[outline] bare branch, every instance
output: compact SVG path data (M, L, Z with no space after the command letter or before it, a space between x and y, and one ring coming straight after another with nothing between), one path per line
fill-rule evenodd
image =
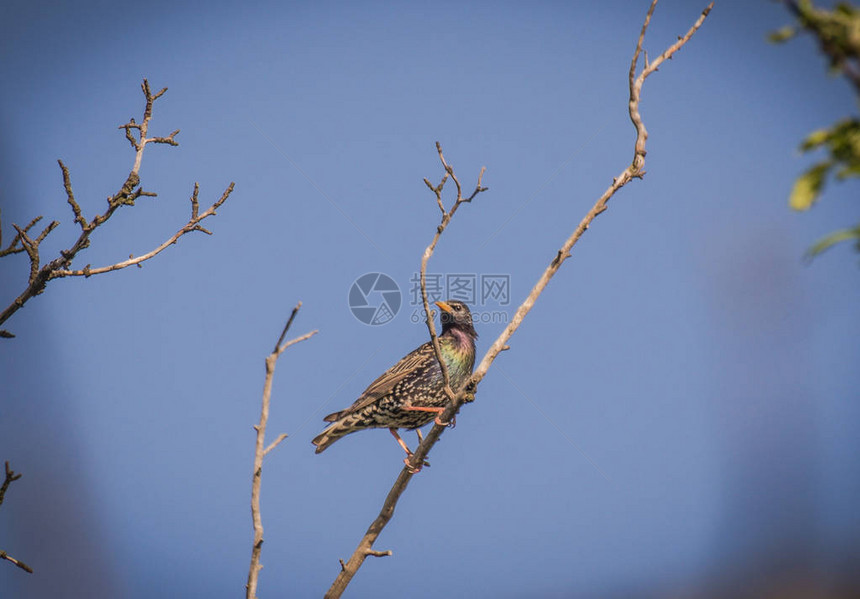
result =
M0 558L8 561L27 572L32 574L33 570L30 566L23 562L9 555L4 551L0 550Z
M149 143L160 143L175 146L180 145L173 139L181 130L175 130L166 137L155 137L145 140Z
M191 203L191 215L192 219L198 218L199 208L198 194L199 192L199 185L196 181L195 183L192 195L190 199Z
M282 331L280 336L275 345L273 352L275 353L279 353L279 349L295 318L302 305L302 301L299 301L292 311Z
M23 249L28 255L30 262L30 272L28 280L31 284L35 280L39 270L40 260L38 249L38 246L34 244L34 241L28 236L26 232L13 223L13 227L17 232L17 238L20 242Z
M5 463L5 478L3 483L0 487L0 504L1 506L5 498L5 495L11 483L21 478L23 474L16 473L11 469L8 460Z
M450 378L447 366L441 356L441 351L435 326L434 313L430 308L426 287L426 272L428 263L441 236L444 232L461 204L469 202L480 193L488 189L482 186L482 179L485 169L481 169L475 189L467 199L462 196L462 188L453 168L445 160L440 143L436 142L436 148L445 172L439 185L435 188L425 179L425 183L435 194L443 216L432 240L423 253L420 272L420 284L427 325L436 358L442 371L445 391L453 405L458 396L450 386ZM345 564L341 559L341 571L325 596L339 598L368 555L379 555L372 548L373 543L392 517L398 500L406 488L412 476L425 462L424 458L432 445L425 446L426 439L418 445L425 448L422 459L410 458L411 465L407 464L402 470L388 495L378 516L370 526L349 560ZM449 177L454 181L457 189L457 196L450 210L446 211L441 199L442 188ZM452 422L453 415L447 408L445 413L439 418L439 422ZM437 425L433 429L445 429L444 425ZM386 555L391 553L381 552Z
M264 456L271 452L274 449L284 440L289 436L285 433L282 433L277 437L275 441L270 444L264 451Z
M19 473L16 473L11 469L8 460L5 463L5 476L3 484L0 487L0 505L2 505L7 491L12 482L18 480L23 476ZM9 555L4 551L0 550L0 558L10 562L29 573L33 573L33 569L25 563Z
M61 160L57 160L60 166L63 174L64 187L67 195L67 200L73 211L75 217L74 222L79 224L82 230L86 230L87 224L86 220L82 215L80 207L75 199L71 183L69 170Z
M34 239L29 236L29 229L43 217L37 217L22 229L13 224L17 234L6 249L0 248L0 256L23 252L27 253L30 263L30 270L27 288L0 313L0 325L8 319L30 299L41 293L50 280L72 276L89 276L141 265L178 241L181 236L196 230L211 236L211 231L202 226L202 221L216 214L216 210L227 200L234 188L234 182L230 184L218 200L200 215L198 196L199 186L195 183L191 201L191 219L168 239L150 252L108 266L93 268L88 265L81 269L71 269L72 262L81 251L89 247L91 237L96 229L106 223L121 206L134 206L136 200L141 197L155 197L155 193L143 189L140 185L139 171L147 143L178 145L174 138L180 131L176 130L165 137L147 137L154 102L166 92L167 87L153 94L146 78L141 85L145 98L144 119L139 123L132 118L128 123L120 126L135 151L133 167L119 190L107 199L108 208L102 213L96 215L89 221L85 218L73 192L69 170L62 161L58 161L62 174L67 201L74 213L74 222L80 226L81 231L76 241L67 249L61 251L59 257L42 266L38 248L45 237L60 223L53 221ZM0 337L12 337L11 333L0 330Z
M28 229L43 217L36 217L24 230L15 224L12 225L17 232L16 241L21 244L21 250L26 252L30 261L30 274L28 280L31 284L36 280L39 270L40 262L39 245L50 232L60 224L56 221L52 221L34 240L28 234Z
M428 188L435 194L436 198L437 204L443 216L447 213L446 212L441 196L443 187L448 175L446 172L439 185L435 187L430 183L428 179L424 178L424 181Z
M278 359L285 349L299 342L310 338L319 331L314 330L284 343L283 340L288 332L302 304L299 302L294 308L272 352L265 360L266 368L260 418L259 423L254 426L256 437L251 499L251 505L253 532L253 540L252 551L246 590L246 599L255 599L259 576L259 572L262 568L260 561L263 539L263 529L260 508L260 494L263 460L266 455L277 447L288 436L281 433L271 445L265 446L265 436L270 406L271 391L274 372Z
M21 236L19 232L14 238L12 242L4 249L0 249L0 257L3 257L7 255L18 253L25 252L25 248L19 245L21 241ZM32 219L23 229L26 234L30 229L44 217L38 216ZM2 231L0 231L0 242L2 242ZM13 223L13 227L17 229L17 228Z
M428 263L442 234L443 234L460 205L466 202L470 202L478 194L488 189L482 186L482 178L486 168L481 169L475 189L468 199L462 198L462 189L458 179L453 169L446 161L440 144L437 140L436 145L439 158L443 166L445 173L439 185L434 189L425 178L424 182L434 191L438 203L442 211L442 219L430 244L425 250L422 258L419 276L422 295L422 300L426 317L425 321L427 325L436 358L442 371L445 392L450 399L454 399L454 392L450 386L450 378L447 366L441 356L441 351L435 327L435 312L430 309L428 296L426 290L426 272ZM457 189L457 197L449 212L445 210L441 197L442 189L448 176L454 181ZM416 462L419 467L424 462Z
M124 125L120 125L118 128L124 129L126 138L130 143L133 149L137 151L140 147L137 140L132 133L132 129L140 130L140 125L136 124L134 118L131 118L129 122Z
M704 22L713 7L714 2L710 3L702 12L697 20L684 36L680 36L677 41L668 48L655 59L646 65L637 77L635 73L638 65L638 58L644 39L645 33L658 0L653 0L650 7L641 31L631 63L628 79L629 89L629 114L637 133L632 170L626 169L621 177L628 177L621 180L616 190L626 184L633 177L640 178L644 175L645 147L648 135L639 111L641 88L646 78L658 69L665 60L669 59L684 46Z
M319 332L318 330L314 330L309 332L291 340L284 343L278 350L279 355L286 349L295 344L310 338Z
M87 277L114 271L140 264L154 257L175 243L185 234L195 231L200 231L210 235L212 233L198 224L208 217L216 214L216 209L228 198L234 187L234 183L231 182L218 201L217 201L199 216L194 216L172 236L161 244L146 254L104 267L92 268L88 266L82 269L72 270L61 269L53 272L50 279L74 276L82 276ZM195 183L195 197L198 188Z
M645 19L631 63L629 113L637 133L633 160L612 183L589 211L552 259L505 329L493 343L468 381L454 393L450 403L438 418L438 422L451 422L463 404L473 398L477 387L498 355L509 348L508 342L549 282L569 256L572 249L596 217L607 209L607 202L619 189L635 178L642 178L647 134L639 113L639 106L642 83L664 61L669 58L687 42L704 21L713 5L708 6L687 33L635 76L636 67L646 31L657 0L653 0ZM339 598L372 549L373 544L392 517L399 498L406 489L416 469L421 464L447 427L436 422L411 456L412 467L408 464L402 469L388 494L378 515L368 528L355 551L345 564L341 561L341 571L326 594L327 598ZM443 215L443 221L422 259L422 275L438 239L456 208L463 201L458 184L458 200L451 212ZM438 360L439 351L426 293L424 276L421 280L423 301L428 314L428 325ZM442 157L440 148L439 153L447 172L453 176L452 171ZM445 378L447 388L449 380L446 373Z
M571 250L597 216L606 210L609 199L622 187L635 178L641 177L644 163L647 133L639 113L639 106L642 84L647 76L654 72L661 62L669 58L687 42L702 24L713 6L713 1L704 10L689 31L656 59L636 78L630 80L630 102L629 111L631 120L638 133L634 148L634 160L620 175L614 178L612 183L589 211L547 267L525 300L519 307L510 323L492 345L471 377L470 383L476 386L482 380L490 366L500 352L507 349L507 343L548 283L563 263L570 255ZM646 29L643 27L634 57L634 62L641 45ZM657 0L654 0L646 18L647 25ZM635 61L632 65L635 70Z
M59 221L52 221L37 237L34 241L35 245L37 246L45 239L48 234L52 231L59 225Z
M120 127L125 129L127 137L136 151L136 155L132 172L138 173L142 160L145 147L148 143L164 143L175 146L179 144L173 140L175 135L179 133L178 129L165 138L160 137L152 138L147 138L149 123L152 115L153 103L167 91L167 87L163 88L155 94L152 93L147 79L144 79L141 88L144 94L146 101L144 112L144 118L140 124L136 124L134 119ZM135 139L130 129L137 129L140 138Z

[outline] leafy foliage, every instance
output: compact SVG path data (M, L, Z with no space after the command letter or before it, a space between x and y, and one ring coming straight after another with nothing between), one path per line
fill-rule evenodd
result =
M800 145L800 151L807 152L822 148L828 150L829 158L816 164L797 179L791 193L789 203L792 208L799 211L807 210L816 202L828 175L833 171L837 180L860 176L860 120L853 118L839 121L829 129L821 129L810 134Z
M828 59L830 71L834 74L842 74L853 85L860 101L860 9L846 2L840 2L831 10L817 8L811 0L787 1L786 4L797 20L797 24L784 27L770 34L769 41L781 43L791 39L802 32L809 32L817 38L820 48ZM860 176L860 119L853 117L840 120L829 128L814 131L805 138L799 147L802 152L825 150L828 156L811 167L796 180L789 198L789 204L793 210L804 211L812 207L819 198L826 181L832 175L838 180ZM857 250L860 251L860 225L832 233L820 240L809 249L808 256L813 257L841 242L855 240Z

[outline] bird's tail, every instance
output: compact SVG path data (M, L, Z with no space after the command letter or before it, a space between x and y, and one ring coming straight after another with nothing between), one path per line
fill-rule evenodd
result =
M322 431L319 435L312 440L312 442L316 447L315 453L319 454L336 441L353 430L343 426L342 423L335 422Z

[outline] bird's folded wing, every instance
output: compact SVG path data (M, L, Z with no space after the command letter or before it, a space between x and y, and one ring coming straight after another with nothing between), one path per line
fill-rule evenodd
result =
M391 392L398 383L411 374L426 368L436 360L431 344L426 343L407 355L374 381L350 407L344 410L330 415L325 418L326 421L333 421L364 408Z

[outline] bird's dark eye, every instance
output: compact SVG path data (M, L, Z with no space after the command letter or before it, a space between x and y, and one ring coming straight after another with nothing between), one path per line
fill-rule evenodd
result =
M461 309L462 308L458 305L456 305L454 306L453 307L455 311L460 311Z

